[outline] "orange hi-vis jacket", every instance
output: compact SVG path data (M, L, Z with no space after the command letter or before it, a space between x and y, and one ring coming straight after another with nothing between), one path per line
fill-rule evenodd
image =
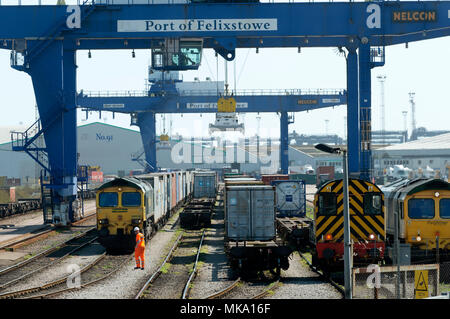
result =
M139 247L141 248L145 248L145 243L144 236L143 234L139 232L136 236L136 242L138 249Z

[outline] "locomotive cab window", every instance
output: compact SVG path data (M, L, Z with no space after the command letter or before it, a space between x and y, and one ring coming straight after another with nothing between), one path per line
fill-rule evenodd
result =
M450 199L448 198L444 198L440 200L440 217L443 218L450 218Z
M116 207L118 204L118 194L115 192L104 192L99 194L99 206L102 207Z
M122 206L127 207L137 207L141 206L141 194L138 192L123 192L122 195Z
M408 201L408 217L412 219L430 219L434 218L435 212L434 200L433 199L425 198L413 198Z
M320 193L319 196L318 203L319 201L318 214L321 215L336 215L337 213L337 197L335 193Z
M382 214L382 199L381 194L377 193L365 193L363 197L364 214L371 215L378 215Z

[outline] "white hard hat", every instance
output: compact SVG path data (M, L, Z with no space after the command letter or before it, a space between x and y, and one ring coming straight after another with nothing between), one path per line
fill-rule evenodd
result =
M139 227L135 227L134 229L135 233L137 231L139 231Z

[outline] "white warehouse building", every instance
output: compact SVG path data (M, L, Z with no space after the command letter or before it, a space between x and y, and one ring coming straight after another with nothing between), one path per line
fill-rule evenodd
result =
M413 176L420 176L424 171L432 169L434 172L433 176L448 177L448 170L450 166L450 133L448 133L404 143L385 147L373 151L374 171L375 175L379 176L385 174L396 165L401 165L412 170Z

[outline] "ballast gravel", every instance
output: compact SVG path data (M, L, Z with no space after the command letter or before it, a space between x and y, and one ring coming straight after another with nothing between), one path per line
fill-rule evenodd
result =
M343 298L340 292L335 289L332 285L323 281L318 274L314 272L305 264L297 253L293 253L291 257L289 270L281 272L282 279L282 283L274 290L272 295L267 296L266 299L341 299Z
M35 287L37 287L68 276L88 265L101 256L105 249L98 243L94 243L87 246L49 267L27 278L25 278L10 287L8 287L1 293L6 292L20 290Z
M224 250L224 215L223 206L215 210L211 220L211 225L205 235L204 245L200 257L201 264L196 278L191 289L190 298L195 299L199 299L204 298L225 288L233 282L233 273L228 263L228 259Z
M114 274L105 280L82 289L65 293L57 296L60 299L133 299L148 279L157 269L168 252L173 238L179 235L174 226L178 217L178 213L171 218L167 224L152 237L150 241L146 243L145 256L145 270L134 269L135 265L134 258Z

